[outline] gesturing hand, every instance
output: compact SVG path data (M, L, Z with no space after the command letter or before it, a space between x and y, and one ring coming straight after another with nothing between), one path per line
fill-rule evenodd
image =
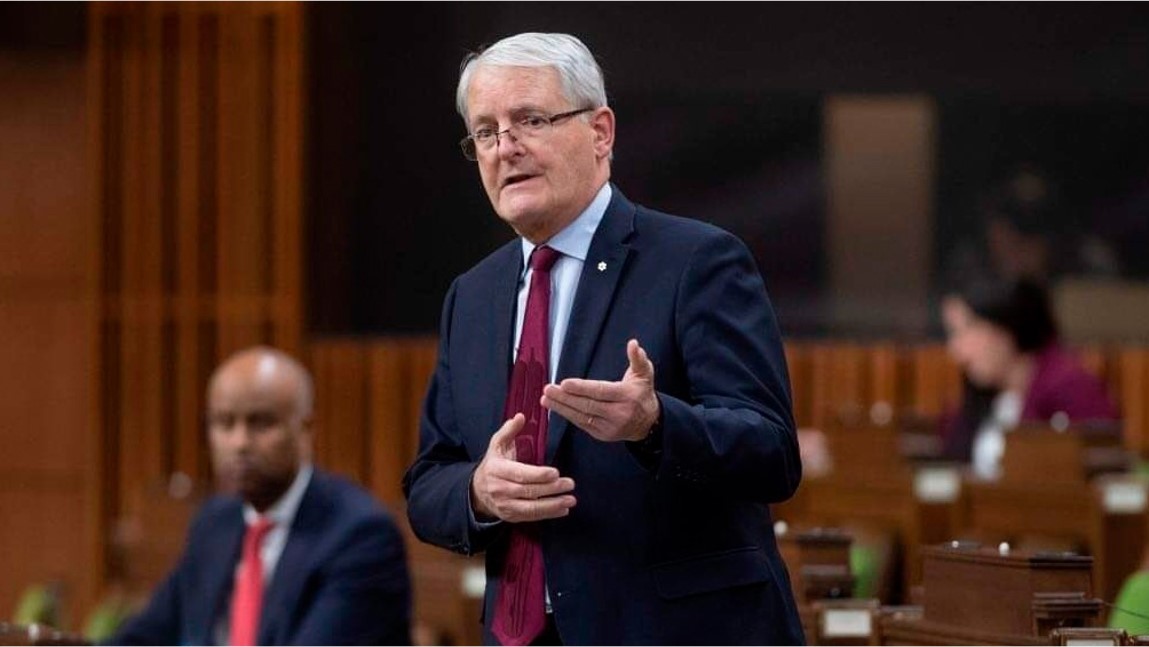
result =
M644 439L660 415L659 404L654 388L654 365L637 341L632 339L627 343L628 369L618 382L569 378L556 385L552 384L545 387L541 402L543 406L562 416L597 439L604 441L636 441Z
M573 479L561 476L555 467L523 463L516 460L515 437L525 424L525 416L520 413L509 420L491 437L488 448L471 480L471 504L477 516L488 520L495 518L510 522L525 522L566 516L576 503L575 497L569 493L574 489Z

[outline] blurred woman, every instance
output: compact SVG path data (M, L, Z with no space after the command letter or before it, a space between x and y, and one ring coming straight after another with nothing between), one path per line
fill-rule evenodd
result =
M1085 370L1072 353L1062 346L1046 290L1036 282L1025 280L974 283L962 291L948 295L941 304L949 354L963 370L966 386L962 405L946 426L943 440L945 454L952 459L971 461L974 472L985 479L999 476L1001 456L1004 452L1004 434L1021 422L1049 422L1056 414L1064 414L1068 422L1081 423L1117 420L1118 413L1100 380Z

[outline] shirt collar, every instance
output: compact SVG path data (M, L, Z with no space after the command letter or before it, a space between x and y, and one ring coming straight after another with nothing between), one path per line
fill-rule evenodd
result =
M304 463L298 471L293 482L283 496L264 512L262 516L271 521L279 528L290 528L312 475L314 469L310 463ZM252 525L261 515L249 504L245 503L243 507L243 514L246 525Z
M611 183L606 182L588 206L578 217L550 239L545 244L566 256L570 256L585 262L593 236L604 215L612 196ZM536 246L525 238L521 238L524 263L524 274L529 264L530 256Z

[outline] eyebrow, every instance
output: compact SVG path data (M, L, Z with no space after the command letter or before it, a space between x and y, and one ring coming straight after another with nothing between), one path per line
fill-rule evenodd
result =
M549 114L547 109L535 104L524 104L511 109L508 114L512 119L523 116L527 114ZM478 124L496 121L494 118L488 115L479 115L474 118L473 123Z

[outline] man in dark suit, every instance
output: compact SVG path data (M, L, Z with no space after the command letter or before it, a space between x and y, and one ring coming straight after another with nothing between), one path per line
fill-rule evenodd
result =
M505 39L463 61L456 104L470 134L461 142L465 157L477 161L482 183L495 210L520 236L456 279L444 300L437 365L424 402L419 453L404 479L410 521L420 539L464 554L487 552L484 641L511 644L782 644L804 641L785 569L775 543L769 504L790 498L800 482L801 470L782 343L760 274L742 241L713 226L659 213L632 203L609 181L615 124L596 60L580 41L568 35L524 33Z
M208 393L208 431L214 467L224 489L236 493L209 499L192 523L185 551L174 571L156 591L146 609L111 640L117 644L410 644L410 589L403 541L393 519L367 491L341 478L320 471L311 466L311 422L313 391L310 375L296 360L277 350L258 346L232 356L213 374Z

